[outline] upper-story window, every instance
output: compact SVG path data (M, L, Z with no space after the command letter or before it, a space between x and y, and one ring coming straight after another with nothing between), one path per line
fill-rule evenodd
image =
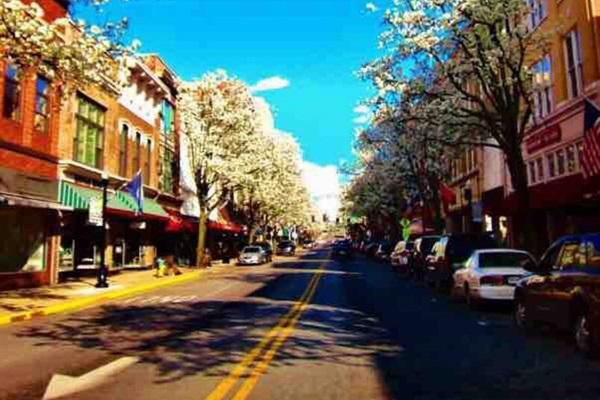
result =
M21 69L11 62L6 66L5 73L5 80L3 101L3 117L9 119L16 121L20 120L21 116L21 74Z
M103 107L82 95L77 95L76 132L74 139L74 159L79 162L98 168L102 168L105 117L106 111Z
M136 132L135 149L134 161L135 171L136 174L139 170L140 172L141 164L141 151L142 135L140 132Z
M34 124L36 130L43 133L47 133L49 129L50 110L49 105L49 101L50 81L44 77L38 75L36 81L35 111Z
M174 131L174 109L172 104L168 100L163 100L162 104L161 115L161 132L166 135L171 135Z
M536 118L542 118L550 113L553 107L552 84L552 67L550 55L546 55L539 62L534 65L534 86L533 90L534 114Z
M546 5L547 0L527 0L527 3L530 9L530 12L528 18L528 25L530 30L532 30L542 23L543 20L547 17L548 13L547 4Z
M148 138L146 144L146 154L144 168L144 183L147 185L151 184L150 183L151 172L152 156L152 142L150 138Z
M126 124L122 124L120 134L119 160L119 174L122 176L127 177L127 168L128 148L129 126Z
M174 151L165 146L161 146L160 153L160 176L159 187L161 191L168 193L172 193L174 188Z
M582 92L583 83L582 72L582 62L580 40L580 36L577 29L574 29L565 36L564 42L564 46L566 67L568 92L569 98L577 98Z

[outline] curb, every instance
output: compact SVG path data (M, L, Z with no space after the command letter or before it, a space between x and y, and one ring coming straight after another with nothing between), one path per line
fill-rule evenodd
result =
M198 272L191 272L162 281L151 282L137 286L126 288L103 294L95 295L58 304L35 310L4 315L0 315L0 327L15 323L65 312L77 310L95 305L100 302L111 300L144 292L163 287L169 286L199 278L205 275L208 271L200 271Z

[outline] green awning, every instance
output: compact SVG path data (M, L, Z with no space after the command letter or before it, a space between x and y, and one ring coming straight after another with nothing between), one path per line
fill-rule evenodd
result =
M143 208L143 214L147 215L151 215L164 218L169 218L169 216L165 209L156 201L147 197L144 197ZM134 212L137 210L137 206L136 202L132 196L126 192L120 191L115 193L115 197L119 197L121 201L128 205Z
M59 199L61 204L78 209L88 209L90 200L93 196L101 200L102 193L100 190L76 185L69 182L61 181L59 191ZM131 195L125 192L120 191L115 193L109 193L107 207L109 209L131 213L135 213L138 210L135 202ZM145 197L144 200L143 214L164 218L170 218L162 206L152 199Z
M91 198L101 199L102 193L100 190L76 185L69 182L61 181L59 191L59 200L63 205L71 207L75 209L89 209L89 203ZM127 203L123 201L118 197L109 195L109 199L107 204L107 208L122 211L133 212L134 208L130 207Z

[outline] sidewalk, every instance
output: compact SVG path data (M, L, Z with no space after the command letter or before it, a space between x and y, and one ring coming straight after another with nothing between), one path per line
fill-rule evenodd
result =
M208 270L204 270L180 268L182 274L175 276L166 276L156 279L154 270L149 270L130 272L122 272L109 277L110 288L104 289L95 289L96 277L91 277L82 278L54 286L29 289L22 289L0 292L0 326L34 318L89 307L103 301L131 295L166 286L198 278L206 274Z

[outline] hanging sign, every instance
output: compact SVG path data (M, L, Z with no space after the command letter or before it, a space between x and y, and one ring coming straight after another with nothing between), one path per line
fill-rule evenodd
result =
M103 219L102 218L102 200L96 197L91 197L89 203L88 224L96 226L102 226Z

